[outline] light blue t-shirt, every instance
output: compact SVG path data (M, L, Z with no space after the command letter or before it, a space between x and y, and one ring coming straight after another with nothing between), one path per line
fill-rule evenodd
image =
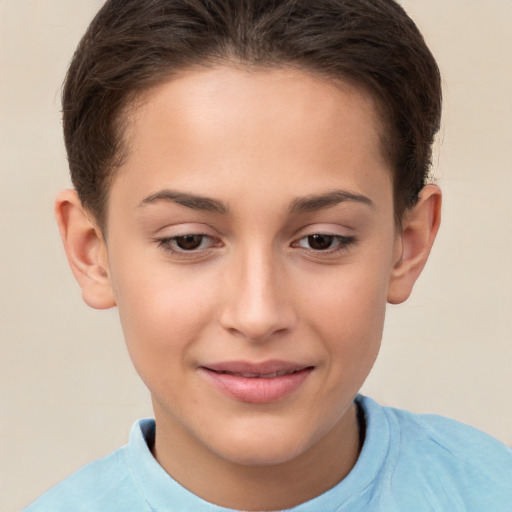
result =
M358 402L364 413L366 424L366 436L362 451L355 466L346 478L327 492L290 510L297 512L512 512L512 452L504 445L484 433L449 419L433 415L417 415L401 410L380 406L370 398L358 397ZM184 488L168 475L153 457L148 446L154 437L155 425L154 420L140 420L134 424L128 444L106 457L84 467L49 491L27 508L25 512L174 512L182 511L205 512L226 512L230 510L206 502Z

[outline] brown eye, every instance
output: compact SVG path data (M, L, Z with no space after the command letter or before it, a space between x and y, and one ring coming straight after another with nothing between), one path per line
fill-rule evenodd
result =
M178 248L185 251L189 251L197 249L201 246L205 235L197 234L190 234L187 235L175 237L175 243Z
M209 249L218 248L222 246L222 242L218 239L206 234L198 233L187 233L182 235L159 238L154 239L158 247L171 254L177 256L193 258L194 257L202 257L209 253Z
M332 245L335 238L333 235L321 234L315 234L307 237L307 241L310 248L314 250L318 250L320 251L329 249Z
M318 254L331 255L343 252L351 247L356 241L354 237L327 233L315 233L310 235L305 236L292 244L294 246Z

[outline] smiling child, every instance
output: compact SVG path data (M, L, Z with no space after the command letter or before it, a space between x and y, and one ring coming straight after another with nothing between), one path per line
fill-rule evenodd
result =
M512 507L512 453L495 439L452 420L385 408L358 394L375 361L381 341L386 304L406 301L427 259L440 223L441 192L428 179L432 143L441 119L441 89L438 69L418 30L399 5L388 0L107 0L81 41L67 75L63 97L64 131L74 189L61 192L56 201L57 219L70 265L87 304L98 309L117 307L132 362L151 393L155 418L134 424L127 447L85 467L40 498L26 511L207 511L212 510L377 511L510 511Z

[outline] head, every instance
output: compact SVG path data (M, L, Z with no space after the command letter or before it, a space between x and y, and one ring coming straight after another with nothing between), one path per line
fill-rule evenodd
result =
M307 492L314 494L342 479L356 459L360 441L353 402L380 349L386 302L400 303L408 296L428 257L439 223L440 192L426 183L432 140L439 123L440 94L437 67L413 23L398 5L389 0L282 0L170 0L126 1L107 1L81 42L70 68L64 92L64 128L76 193L68 190L57 198L57 215L68 257L87 304L101 309L117 305L132 362L151 391L158 428L154 452L163 466L185 486L216 503L250 510L249 504L223 496L216 475L256 475L257 468L312 470L315 481ZM265 493L255 492L254 509L285 508L312 495L271 493L267 484Z

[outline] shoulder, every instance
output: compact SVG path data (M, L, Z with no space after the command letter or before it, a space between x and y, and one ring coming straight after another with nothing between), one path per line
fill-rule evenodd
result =
M141 497L131 467L128 446L124 446L109 455L86 465L52 488L26 508L23 512L68 512L72 510L76 512L94 511L125 512L135 507L142 512L148 510L144 501Z
M404 448L411 447L421 447L431 454L435 454L443 460L456 460L458 464L465 466L478 466L481 471L487 469L495 470L500 467L512 469L512 452L507 446L491 436L473 427L448 418L432 414L416 414L399 409L389 408L384 408L388 419L397 425L400 436L401 443ZM508 475L512 480L512 472Z
M412 501L422 489L427 489L436 495L440 505L444 501L461 505L459 510L492 511L512 510L512 452L508 447L492 437L472 427L444 417L428 414L421 415L398 409L380 406L371 400L363 397L362 405L370 420L372 415L380 415L382 421L386 423L389 432L386 474L395 493L404 495L410 492Z

